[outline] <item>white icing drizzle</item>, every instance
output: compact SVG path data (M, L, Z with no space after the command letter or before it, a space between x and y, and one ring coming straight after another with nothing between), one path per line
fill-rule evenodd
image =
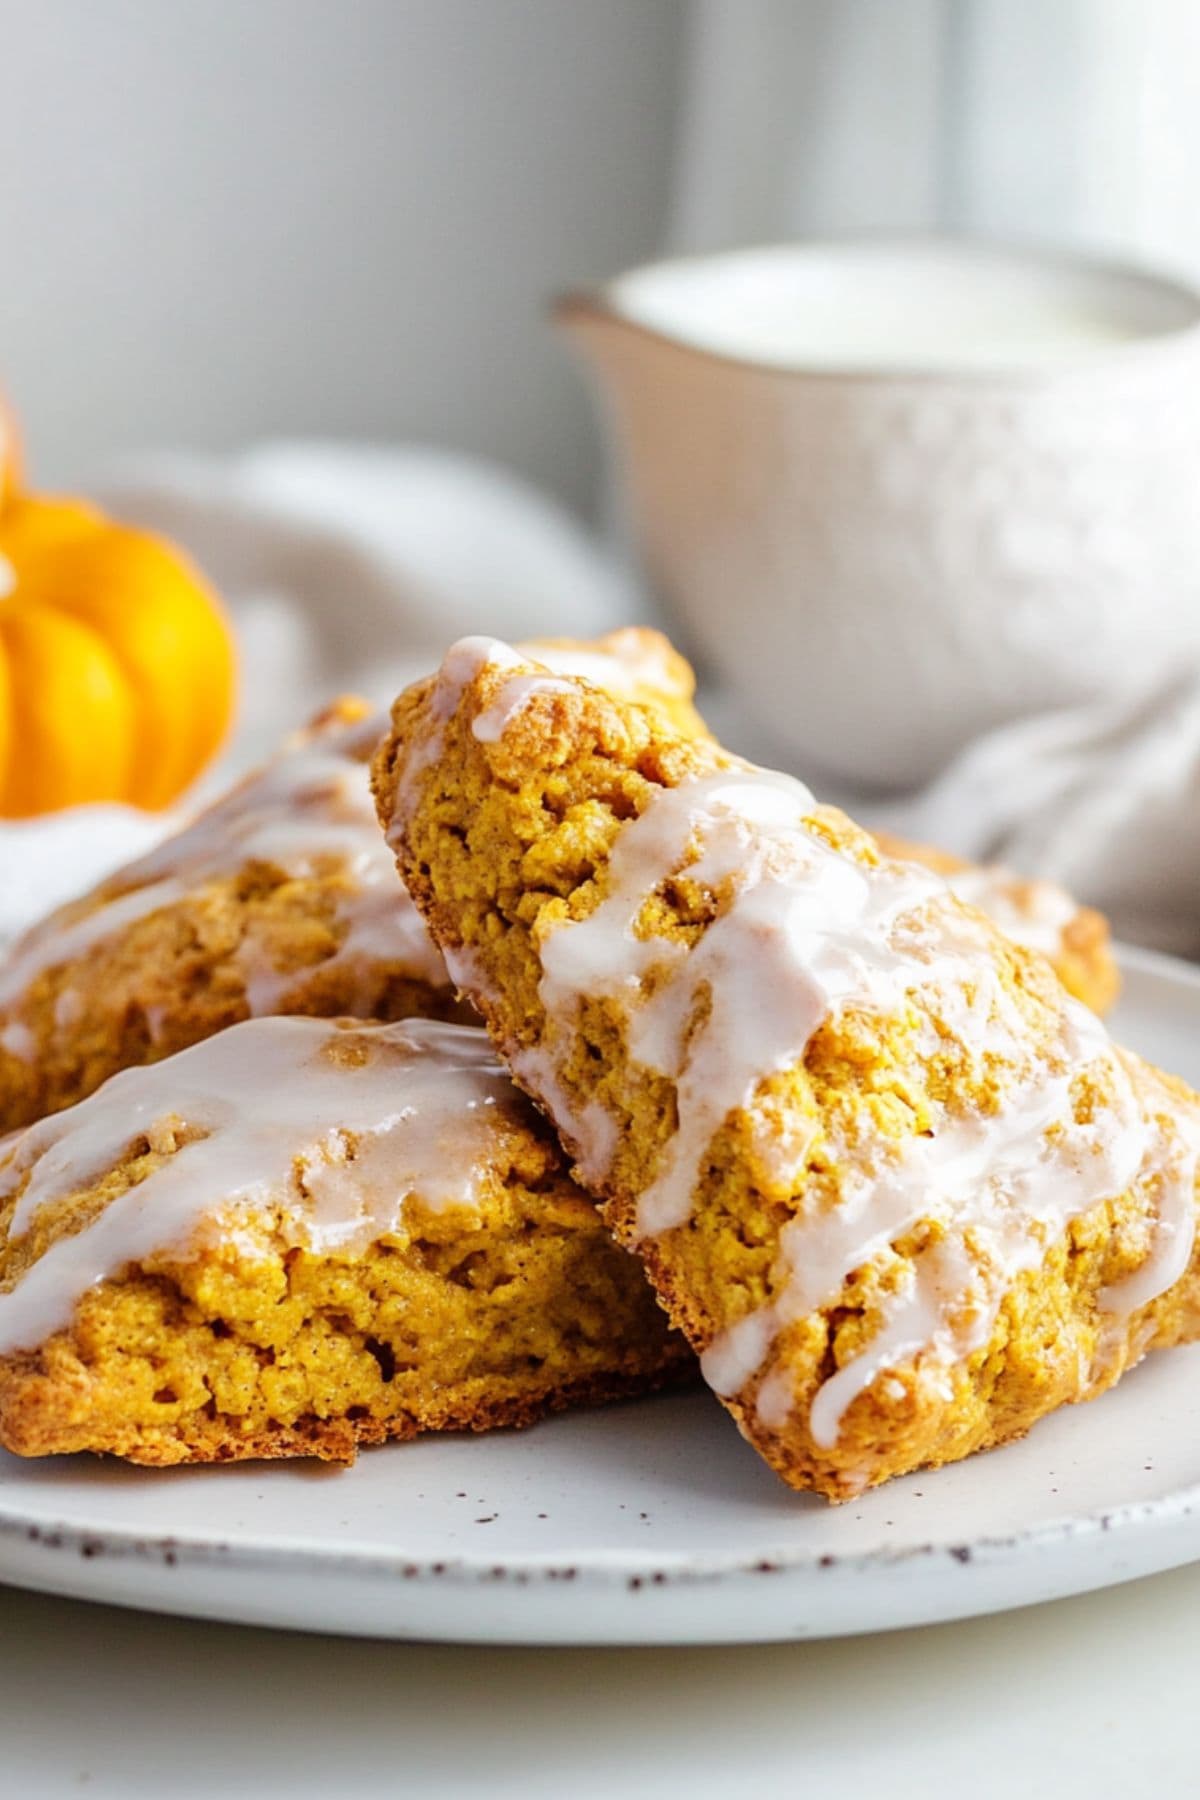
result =
M54 1021L56 1029L63 1031L69 1031L78 1023L84 1013L84 1000L81 992L77 987L63 988L56 997L54 1012Z
M334 892L336 912L346 931L336 953L322 965L360 972L365 994L381 962L397 966L406 974L440 987L447 985L446 969L412 901L400 884L374 814L366 760L383 726L376 718L320 734L286 751L178 833L108 880L100 904L75 919L54 915L20 939L0 973L0 1007L11 1006L38 972L72 961L142 919L253 864L267 865L294 879L336 870L342 884ZM238 950L250 1011L257 1016L275 1011L290 990L311 971L279 971L250 936Z
M830 846L808 822L813 798L798 781L742 765L663 791L616 838L602 902L586 919L559 923L541 945L544 1042L521 1052L516 1072L548 1109L597 1186L609 1175L618 1135L567 1089L559 1072L576 1039L582 1006L601 997L623 1009L630 1060L675 1082L678 1123L636 1214L641 1235L660 1233L686 1223L711 1139L733 1112L748 1107L766 1078L800 1063L817 1028L846 1010L903 1020L921 1054L952 1045L977 1083L997 1058L1006 1069L1000 1111L945 1108L899 1149L862 1114L855 1143L825 1141L843 1177L836 1205L803 1207L782 1232L772 1302L720 1335L702 1361L716 1391L733 1396L761 1372L757 1405L763 1424L779 1429L794 1406L786 1368L773 1365L774 1340L786 1324L838 1299L846 1281L919 1225L940 1227L912 1258L865 1348L819 1391L809 1424L818 1443L833 1445L850 1402L890 1370L914 1362L920 1379L946 1392L948 1366L988 1338L1003 1295L1023 1271L1037 1266L1073 1218L1138 1184L1147 1222L1147 1252L1136 1276L1102 1298L1105 1305L1125 1312L1165 1292L1186 1265L1192 1246L1197 1140L1189 1125L1150 1117L1124 1059L1089 1012L1064 998L1058 1033L1040 1045L997 972L991 927L931 872L899 861L869 866ZM769 1130L753 1133L755 1175L772 1194L803 1192L810 1143L805 1129L776 1144ZM644 909L666 882L697 889L711 920L690 946L649 931ZM434 715L441 729L484 661L511 667L511 651L458 646L434 696ZM1076 1118L1077 1085L1085 1071L1104 1096L1092 1117ZM487 722L485 741L504 731L504 709Z
M486 743L498 742L512 721L535 697L556 694L569 694L575 691L571 682L550 675L529 672L513 674L501 687L491 704L476 716L472 724L472 733L478 741Z
M820 1022L845 1003L885 1010L897 1004L913 981L916 940L899 929L903 918L946 891L936 877L896 863L870 869L833 850L803 824L814 803L808 789L788 776L736 767L658 794L646 812L619 834L609 863L605 898L592 915L554 930L542 946L541 998L550 1018L573 1020L581 998L605 996L625 1003L629 1050L634 1060L676 1082L678 1125L660 1174L639 1200L638 1228L642 1236L656 1234L686 1222L703 1155L728 1114L747 1104L764 1078L798 1063ZM717 895L717 914L694 946L634 932L644 906L665 879L677 873ZM788 1145L787 1164L774 1172L783 1185L800 1178L807 1141ZM693 1028L704 999L710 1008L703 1025Z
M1174 1134L1162 1134L1145 1175L1158 1186L1148 1253L1140 1267L1100 1295L1101 1305L1118 1320L1148 1304L1180 1279L1189 1264L1196 1236L1196 1183L1200 1152L1200 1122L1168 1093L1159 1071L1144 1063L1139 1070L1144 1099L1149 1108L1159 1102L1174 1126Z
M629 627L591 645L579 647L535 641L515 649L496 638L480 635L464 637L451 646L438 672L428 706L429 729L422 743L406 747L397 783L387 842L396 847L416 801L421 775L439 760L443 750L445 727L458 710L465 688L486 668L513 672L471 724L477 742L498 743L510 723L537 695L573 692L573 680L559 677L581 678L610 693L629 699L656 688L664 694L682 695L680 681L668 670L666 645L654 635Z
M515 1103L514 1092L481 1030L423 1021L384 1025L275 1017L237 1025L158 1064L119 1073L88 1099L8 1140L0 1167L0 1202L15 1192L29 1171L11 1222L9 1242L21 1239L44 1207L65 1199L105 1174L141 1138L158 1148L179 1127L198 1133L75 1234L57 1238L0 1299L0 1354L34 1346L68 1322L77 1300L89 1287L158 1252L184 1256L239 1229L250 1215L275 1214L283 1241L322 1254L352 1254L402 1227L405 1202L416 1197L427 1209L478 1205L495 1148L499 1117Z
M570 1119L570 1130L563 1133L580 1180L594 1186L601 1184L611 1167L619 1139L619 1127L614 1115L599 1102L580 1103L567 1093L557 1077L552 1060L546 1052L535 1046L508 1052L507 1061L511 1072L526 1090L540 1099L555 1120Z
M652 695L685 699L688 691L669 662L669 645L659 634L632 627L612 633L588 646L534 640L517 648L520 654L550 676L534 671L515 674L473 722L472 733L479 742L499 742L512 719L537 695L573 692L576 679L582 678L597 688L623 699L642 702ZM487 662L492 666L510 666L511 650L491 639Z
M923 1220L940 1223L946 1234L915 1255L874 1339L819 1390L809 1421L817 1444L834 1445L844 1410L881 1372L923 1351L933 1351L930 1373L986 1343L1004 1293L1023 1272L1036 1267L1072 1220L1106 1197L1115 1196L1152 1176L1157 1149L1128 1072L1096 1021L1077 1003L1067 1002L1067 1030L1052 1067L1033 1059L998 1115L940 1113L930 1136L919 1136L846 1176L836 1209L799 1212L781 1231L775 1301L718 1339L705 1358L705 1373L720 1393L737 1393L763 1360L750 1363L755 1337L768 1343L789 1323L836 1301L851 1273L868 1266ZM1171 1244L1152 1249L1136 1278L1140 1292L1104 1300L1127 1311L1165 1290L1181 1273L1191 1247L1191 1212L1170 1224ZM1082 1124L1075 1119L1071 1092L1083 1068L1099 1065L1112 1084L1111 1097L1094 1119ZM792 1400L784 1371L777 1369L763 1382L756 1406L762 1423L778 1427ZM1189 1188L1195 1172L1195 1148L1188 1156Z
M614 695L627 700L639 700L652 691L682 699L688 694L671 665L668 644L658 633L628 628L616 631L586 649L535 640L526 646L530 657L556 675L583 678Z
M947 877L949 887L960 899L986 913L1012 941L1051 957L1061 950L1063 932L1080 910L1070 895L1056 884L1045 880L1020 880L1000 865L983 865L956 871Z
M422 743L407 746L400 765L386 841L393 850L397 847L417 798L422 777L442 756L446 726L456 713L467 685L487 666L518 670L527 669L529 660L498 639L480 635L461 638L448 651L440 667L429 698L428 713L429 728Z
M13 1019L8 1022L0 1032L0 1048L9 1055L21 1061L30 1061L36 1048L36 1041L32 1030L19 1020Z

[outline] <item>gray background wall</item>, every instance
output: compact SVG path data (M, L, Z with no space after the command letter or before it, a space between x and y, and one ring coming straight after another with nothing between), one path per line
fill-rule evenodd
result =
M1200 274L1195 178L1200 152L1200 4L1192 0L765 0L0 0L0 378L25 413L36 473L48 482L85 480L116 451L160 445L221 449L272 433L315 433L453 444L506 460L580 506L594 497L599 445L582 383L544 322L545 299L562 284L614 272L655 252L859 228L964 228L1079 243Z
M564 283L609 274L654 251L662 234L686 21L682 0L78 0L0 8L0 270L0 378L25 418L33 468L44 483L83 481L117 451L154 445L223 448L270 433L305 433L444 442L505 459L578 504L591 494L599 449L581 383L543 321L545 298Z

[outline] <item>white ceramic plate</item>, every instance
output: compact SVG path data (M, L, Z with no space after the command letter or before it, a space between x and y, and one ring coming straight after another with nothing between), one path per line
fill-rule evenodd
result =
M910 1477L840 1509L787 1492L762 1465L715 1402L700 1392L561 1419L522 1434L426 1441L369 1452L347 1473L300 1464L154 1473L80 1458L29 1464L0 1454L0 1581L168 1612L366 1635L486 1642L599 1644L764 1641L850 1633L961 1617L1080 1592L1200 1559L1200 1345L1153 1358L1102 1401L1055 1415L1021 1443L934 1474ZM1200 971L1132 951L1116 1031L1129 1043L1200 1084Z

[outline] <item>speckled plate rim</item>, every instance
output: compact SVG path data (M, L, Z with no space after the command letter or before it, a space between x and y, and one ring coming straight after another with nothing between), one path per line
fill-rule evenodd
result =
M12 1515L0 1518L0 1580L31 1590L185 1617L352 1636L481 1644L578 1647L782 1642L895 1630L1013 1610L1111 1586L1200 1560L1200 1486L1089 1516L1067 1516L1012 1535L839 1555L813 1555L788 1549L752 1561L633 1556L593 1551L571 1563L537 1555L506 1563L474 1557L417 1561L367 1551L282 1542L239 1545L195 1536L142 1536Z
M1005 1610L1110 1585L1200 1560L1200 1480L1148 1499L1050 1516L1010 1533L971 1534L832 1554L801 1543L715 1555L688 1550L591 1548L566 1558L556 1553L407 1555L292 1533L232 1540L216 1533L89 1528L45 1508L8 1502L0 1478L0 1579L23 1587L187 1616L368 1636L467 1642L576 1645L768 1642L891 1629ZM1200 1028L1200 970L1149 952L1122 949L1121 962L1130 975L1191 998Z
M1017 1532L835 1554L782 1545L766 1555L717 1557L684 1552L645 1556L600 1548L588 1550L586 1562L532 1552L507 1565L485 1556L408 1557L353 1545L332 1549L327 1542L285 1538L240 1542L188 1533L151 1535L109 1527L91 1529L60 1519L0 1508L0 1579L22 1586L10 1568L4 1542L14 1540L87 1561L103 1557L146 1561L173 1568L188 1564L234 1570L264 1567L309 1572L334 1568L361 1576L432 1580L442 1584L474 1584L508 1580L521 1585L536 1581L622 1582L633 1588L679 1582L703 1584L763 1574L824 1573L833 1568L859 1575L920 1561L941 1560L960 1568L973 1562L1005 1560L1017 1551L1045 1551L1086 1535L1116 1538L1123 1530L1168 1529L1195 1519L1195 1541L1181 1561L1200 1560L1200 1482L1166 1496L1053 1518Z

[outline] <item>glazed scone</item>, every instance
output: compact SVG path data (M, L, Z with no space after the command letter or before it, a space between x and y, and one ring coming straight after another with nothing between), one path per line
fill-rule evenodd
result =
M79 1100L120 1069L157 1060L251 1016L281 1013L385 1018L455 1016L455 992L415 910L397 898L394 870L380 848L370 806L367 766L380 723L362 702L343 699L260 771L247 778L188 827L25 934L0 967L0 1130L11 1129Z
M1026 878L999 865L975 865L933 846L914 843L885 832L872 832L888 857L919 862L944 876L958 896L985 913L1013 940L1048 957L1068 992L1102 1015L1115 1003L1120 987L1120 975L1112 949L1109 923L1098 910L1082 906L1058 884L1035 878ZM537 639L519 647L556 674L581 676L619 698L655 705L681 735L707 735L707 729L694 704L695 675L690 665L661 633L632 627L587 645L575 640Z
M299 1018L244 1022L164 1062L119 1074L90 1098L8 1141L0 1155L0 1445L22 1455L99 1450L151 1465L301 1455L346 1461L358 1446L426 1431L525 1424L551 1410L644 1392L684 1374L693 1359L669 1329L636 1261L617 1247L572 1179L550 1130L507 1079L481 1030L417 1020L391 1025Z
M514 1075L549 1113L614 1231L642 1257L658 1292L745 1434L786 1481L840 1500L887 1478L1015 1438L1057 1405L1098 1394L1149 1349L1195 1334L1200 1283L1193 1253L1200 1104L1184 1086L1113 1046L1096 1017L1067 995L1045 959L1011 942L931 871L881 856L874 840L790 778L757 769L579 681L546 673L491 640L464 640L436 678L401 695L374 767L377 802L405 880Z
M1068 991L1101 1015L1110 1009L1119 994L1121 976L1113 953L1109 923L1099 911L1081 905L1057 883L1023 876L999 865L971 863L933 846L914 843L885 832L872 832L887 856L919 862L944 876L958 896L985 913L1013 940L1048 957ZM631 627L586 645L576 640L537 639L519 647L556 674L581 676L617 697L656 706L679 733L690 736L707 735L707 727L694 705L695 673L662 633Z
M384 1019L465 1017L443 964L415 911L398 893L394 865L379 833L369 791L367 761L386 723L358 699L338 701L259 773L248 778L188 827L29 931L0 964L0 1133L76 1102L121 1068L152 1062L245 1018L283 1013ZM658 632L633 629L590 642L555 642L548 651L564 668L573 658L589 675L604 673L615 692L659 707L685 731L701 728L691 705L693 672Z
M1081 905L1058 884L1042 879L1023 877L999 865L976 865L931 846L917 844L878 830L873 834L885 854L896 859L917 861L941 874L959 897L984 912L1015 942L1044 954L1050 960L1067 991L1102 1016L1115 1003L1120 987L1120 973L1113 953L1109 923L1100 911Z

